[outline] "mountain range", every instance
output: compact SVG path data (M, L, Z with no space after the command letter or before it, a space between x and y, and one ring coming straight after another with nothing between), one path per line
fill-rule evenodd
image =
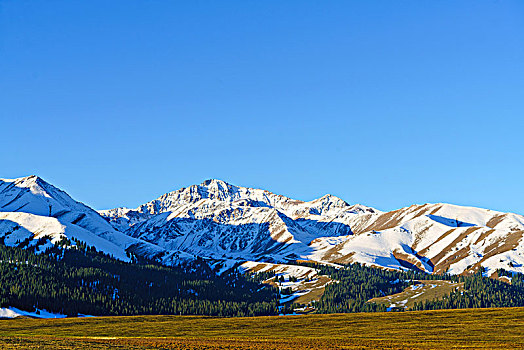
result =
M72 241L81 241L121 260L130 260L130 256L139 256L168 265L175 265L187 260L202 258L221 271L234 266L250 268L257 265L290 266L299 259L333 265L359 262L365 265L389 269L410 269L432 273L464 274L481 270L488 276L500 268L513 272L524 273L524 219L522 215L442 203L415 205L387 212L358 204L351 204L330 194L311 201L296 200L264 190L237 186L215 179L167 193L134 209L124 207L97 211L73 199L66 193L35 175L16 179L0 179L0 237L6 245L32 246L41 251L47 246L67 238Z

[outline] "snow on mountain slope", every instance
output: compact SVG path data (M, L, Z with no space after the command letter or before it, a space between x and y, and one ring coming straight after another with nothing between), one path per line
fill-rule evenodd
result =
M0 318L14 318L19 317L42 318L64 318L68 315L53 313L41 309L37 309L33 312L25 311L12 307L6 308L0 308Z
M76 239L107 253L111 254L117 258L123 260L129 260L122 247L83 228L75 225L69 225L61 223L58 219L51 217L47 217L21 212L0 212L0 233L6 245L11 246L17 246L22 242L27 241L28 246L35 246L39 244L38 240L46 237L50 238L51 243L56 243L63 238ZM39 246L39 250L43 251L49 245L42 242L44 246Z
M435 204L414 205L389 212L383 212L360 205L350 205L338 197L328 195L308 202L296 200L264 190L234 186L219 180L208 180L202 183L168 193L135 209L120 208L96 212L40 178L31 176L17 179L0 179L0 239L9 245L38 246L37 250L44 251L47 243L41 238L49 237L51 242L56 242L65 237L77 239L124 260L129 252L168 264L173 264L197 256L234 265L238 262L251 261L266 263L288 264L300 259L339 264L357 262L385 268L417 269L431 273L447 272L456 274L476 271L482 267L489 275L499 268L524 273L524 217L516 214L439 203Z
M276 210L272 208L236 208L222 208L198 215L192 215L191 211L179 213L165 213L157 215L151 219L131 227L127 232L130 236L142 239L170 249L182 250L193 254L212 258L247 259L261 259L269 261L295 260L308 252L308 244L313 238L311 234Z
M329 246L329 249L320 249L309 258L341 263L359 262L377 266L398 268L403 267L415 267L424 271L441 273L446 272L457 274L467 271L475 271L481 267L487 268L486 274L491 275L498 268L524 273L524 217L514 214L509 214L478 208L463 207L446 204L417 205L378 215L372 220L364 220L351 227L355 234L339 244ZM320 238L311 244L324 248L326 239Z
M359 205L351 206L339 198L331 195L327 195L318 199L308 202L296 200L264 190L235 186L220 180L207 180L199 185L195 185L168 193L135 209L120 208L98 211L101 215L107 218L118 228L126 228L146 220L157 214L176 211L185 206L205 206L209 207L210 203L226 204L236 207L249 207L274 208L294 219L312 216L334 216L341 212L364 213L377 213L375 209Z
M276 277L271 277L263 282L274 286L282 290L291 289L291 294L286 295L280 302L289 302L293 301L306 304L313 300L318 300L324 292L325 286L333 281L330 278L319 274L315 268L295 265L276 264L247 261L237 267L241 272L254 274L263 272L272 273Z
M203 183L168 193L135 209L119 208L99 212L117 227L123 229L129 227L125 232L130 236L153 243L162 247L184 251L196 255L216 259L256 260L271 262L283 262L295 260L313 253L310 243L320 237L346 236L352 233L346 222L351 217L362 214L377 215L377 210L360 205L351 206L341 199L330 194L309 202L295 200L263 190L234 186L219 180L208 180Z
M129 260L126 253L126 249L140 252L148 256L158 256L171 257L173 253L149 243L135 239L116 230L94 210L81 203L74 200L67 194L34 175L28 177L13 179L0 179L0 237L8 245L22 245L30 246L43 244L37 240L48 237L53 244L64 238L76 239L84 242L125 261ZM45 246L38 248L44 250Z
M308 259L322 262L339 263L357 262L380 267L402 269L411 268L430 272L463 273L485 267L489 275L499 268L524 273L524 216L484 209L444 204L414 205L389 212L383 212L360 205L350 205L339 198L329 195L307 202L292 199L263 190L234 186L219 180L208 180L200 184L168 193L135 209L119 208L99 212L116 227L122 228L129 235L161 246L215 259L229 259L284 263L297 259Z
M114 229L95 211L81 203L74 200L64 192L49 184L35 175L17 179L0 179L0 211L5 212L22 212L44 217L52 217L65 222L69 222L95 233L103 233Z

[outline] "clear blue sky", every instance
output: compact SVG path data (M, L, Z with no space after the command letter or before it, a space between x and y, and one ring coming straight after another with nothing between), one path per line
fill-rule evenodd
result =
M136 206L169 191L214 177L239 185L262 188L307 201L329 192L351 203L360 203L386 210L423 202L447 202L524 213L524 1L132 1L48 1L0 0L0 177L9 178L36 174L65 190L75 198L99 209L124 205Z

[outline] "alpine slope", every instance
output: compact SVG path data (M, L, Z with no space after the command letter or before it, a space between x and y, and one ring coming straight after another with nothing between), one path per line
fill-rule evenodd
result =
M149 242L169 250L177 250L205 258L234 262L250 261L272 263L288 263L298 260L306 260L335 264L359 263L388 269L413 269L433 273L445 273L458 274L475 272L482 268L485 274L489 275L499 268L515 272L524 272L524 216L471 207L463 207L444 203L416 205L388 212L357 204L351 205L336 196L329 195L307 202L293 199L264 190L235 186L220 180L208 180L200 184L170 192L135 209L119 208L98 212L117 229L131 237Z
M165 194L134 209L125 207L96 211L72 198L66 193L36 176L14 179L0 179L0 237L6 245L33 247L39 251L66 238L73 242L80 241L128 262L130 255L140 256L169 265L178 264L188 259L201 258L220 268L239 266L274 266L291 266L296 260L306 260L329 264L359 263L386 269L411 269L434 273L464 274L481 270L487 275L491 275L499 268L514 272L524 273L524 217L516 214L440 203L417 205L386 212L358 204L352 205L331 194L311 201L300 201L263 190L232 185L220 180L210 180Z

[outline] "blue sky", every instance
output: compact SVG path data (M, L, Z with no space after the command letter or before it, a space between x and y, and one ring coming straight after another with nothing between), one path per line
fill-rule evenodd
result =
M166 192L214 177L243 186L258 187L308 201L329 192L351 203L363 203L386 211L415 203L446 202L524 213L524 44L524 1L277 1L42 1L2 0L0 6L0 177L9 178L37 174L70 193L73 197L99 209L125 205L134 207Z

